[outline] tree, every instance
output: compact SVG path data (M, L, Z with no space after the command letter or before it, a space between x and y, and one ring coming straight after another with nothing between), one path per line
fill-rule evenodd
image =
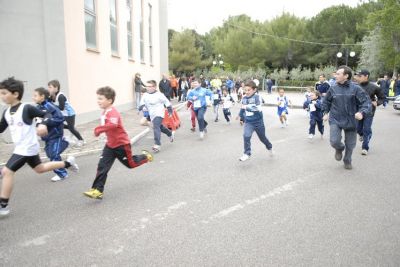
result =
M362 68L368 69L370 72L372 77L376 77L380 74L384 72L385 63L382 59L382 55L383 45L381 41L381 32L379 28L376 28L367 36L364 37L362 44L362 50L360 58L359 65Z
M203 65L201 58L201 54L202 48L195 48L195 36L191 30L186 30L181 33L177 32L173 34L171 41L171 46L169 60L169 64L171 68L174 72L191 72L195 70Z

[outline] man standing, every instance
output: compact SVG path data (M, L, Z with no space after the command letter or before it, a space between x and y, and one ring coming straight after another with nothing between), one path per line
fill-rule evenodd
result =
M322 75L319 75L319 80L315 85L315 89L320 92L321 96L324 97L329 89L330 88L330 84L326 81L326 78L324 74L320 74Z
M378 80L377 84L379 85L382 91L385 96L385 99L383 103L383 105L385 108L388 102L387 98L389 93L390 81L388 75L384 75L383 80L382 78Z
M159 88L161 93L162 92L170 102L171 99L171 94L172 90L170 82L168 79L168 76L165 74L163 74L163 78L162 79L159 83Z
M356 120L360 120L363 119L363 114L369 114L371 111L371 104L369 98L363 89L357 85L351 82L352 74L352 70L346 66L339 66L336 72L336 84L330 87L326 95L322 104L322 108L324 112L324 118L325 122L329 117L330 133L330 144L335 150L335 160L340 161L343 159L345 169L352 170L352 153L356 144L357 134L356 130L357 124ZM344 143L342 143L342 131L344 131ZM343 156L343 151L345 151L344 159Z
M379 87L373 83L369 82L370 71L366 70L362 70L357 72L355 77L361 88L365 90L370 99L372 106L372 112L369 114L363 114L363 119L358 122L357 131L360 137L360 141L362 142L362 150L361 155L367 155L369 150L369 142L372 136L372 124L375 111L376 107L384 103L385 97L380 87Z

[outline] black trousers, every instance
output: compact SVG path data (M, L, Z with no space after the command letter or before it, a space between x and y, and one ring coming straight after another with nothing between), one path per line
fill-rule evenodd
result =
M75 128L75 115L71 116L66 116L64 117L66 124L64 124L64 129L68 129L78 140L83 140L82 136L80 134Z
M123 145L115 148L111 148L106 145L103 150L99 163L98 162L97 172L92 188L98 189L100 192L104 192L104 187L106 182L108 173L114 162L116 158L124 165L129 168L134 168L148 162L146 155L140 154L142 155L132 155L131 147L130 143L126 145Z

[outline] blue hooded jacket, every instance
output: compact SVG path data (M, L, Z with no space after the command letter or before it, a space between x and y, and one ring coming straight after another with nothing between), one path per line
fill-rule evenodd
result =
M42 140L46 142L50 140L58 138L63 137L64 121L64 117L62 113L58 107L51 102L47 100L45 100L45 101L38 105L37 107L41 110L52 115L51 119L47 120L47 123L46 123L48 131L48 135L42 137Z

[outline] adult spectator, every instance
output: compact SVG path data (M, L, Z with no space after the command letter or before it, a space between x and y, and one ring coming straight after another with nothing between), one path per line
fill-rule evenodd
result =
M352 70L346 66L339 66L336 72L336 84L329 89L322 104L322 109L324 112L324 121L329 119L330 131L330 144L335 150L335 160L340 161L343 159L345 169L352 170L352 152L355 147L357 138L357 133L356 129L357 125L357 120L363 119L363 114L369 114L371 111L371 103L368 96L362 88L351 81L352 75ZM344 143L342 143L342 132L344 132ZM343 151L345 151L344 159L343 156Z
M385 96L385 99L383 103L383 106L386 107L388 102L387 98L389 93L390 81L388 75L384 75L384 77L379 79L378 79L377 83L380 87L382 91Z
M159 87L160 91L161 92L166 96L169 101L171 100L171 96L172 90L170 82L168 79L168 76L165 74L163 74L163 78L162 79L159 83Z
M139 109L140 105L141 98L142 92L142 88L146 87L145 86L141 79L141 75L140 73L136 73L134 79L134 83L133 83L135 94L136 109Z
M173 75L170 77L170 81L172 92L171 91L172 95L171 93L172 98L178 97L178 80L177 80L175 75Z
M265 87L267 90L268 94L271 94L272 93L272 89L273 83L272 79L268 76L266 80Z

